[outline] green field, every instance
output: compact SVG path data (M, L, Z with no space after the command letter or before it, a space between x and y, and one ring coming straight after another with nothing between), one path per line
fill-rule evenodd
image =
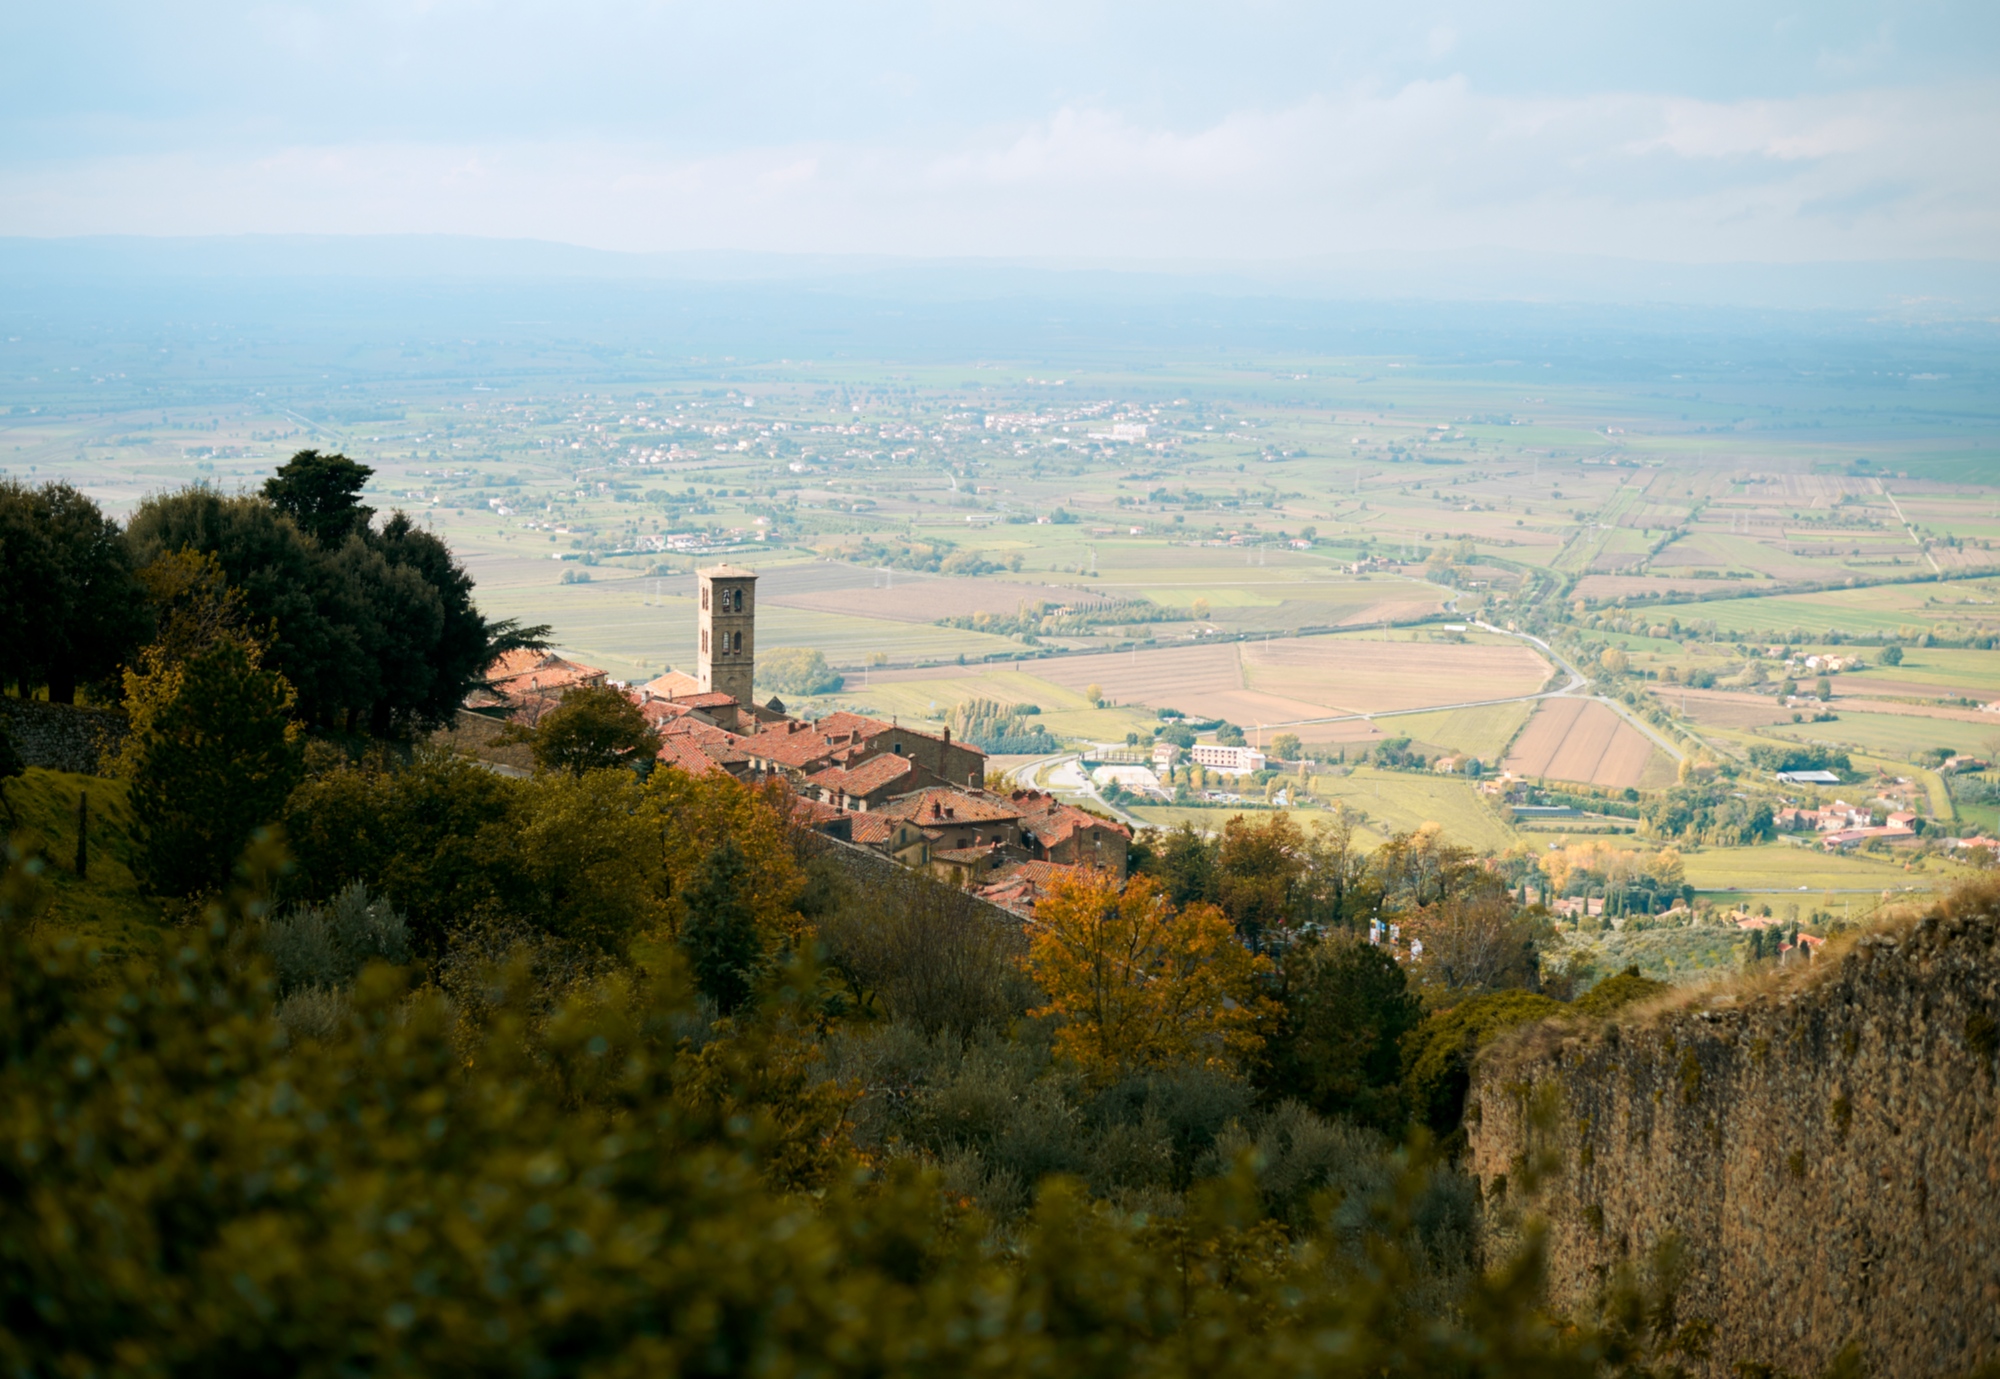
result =
M1482 851L1501 851L1519 841L1519 835L1497 816L1462 777L1386 771L1359 766L1346 775L1313 775L1311 792L1322 801L1339 802L1364 812L1377 833L1406 832L1435 821L1452 841Z
M1810 636L1836 629L1844 634L1906 637L1925 630L1945 635L1979 634L2000 629L2000 608L1995 601L2000 580L1981 580L1883 585L1806 594L1718 600L1673 608L1685 623L1691 618L1712 621L1719 632L1753 634L1802 629ZM1979 603L1959 603L1958 599L1980 599ZM1934 602L1941 597L1954 602Z
M1385 732L1408 736L1417 741L1471 755L1488 764L1499 762L1509 743L1526 722L1534 707L1531 703L1520 702L1472 708L1378 717L1377 723Z
M1684 852L1685 880L1699 890L1770 894L1796 892L1801 895L1828 890L1884 889L1915 884L1901 861L1885 861L1866 853L1827 854L1817 846L1778 841L1745 848L1704 848Z

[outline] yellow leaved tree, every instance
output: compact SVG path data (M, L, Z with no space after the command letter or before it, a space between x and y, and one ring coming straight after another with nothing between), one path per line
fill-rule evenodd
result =
M1198 902L1176 911L1150 876L1135 876L1123 886L1108 873L1090 872L1057 882L1037 906L1026 967L1047 999L1033 1014L1057 1018L1056 1050L1105 1083L1141 1068L1192 1063L1238 1067L1262 1046L1256 1028L1272 1004L1258 992L1258 978L1270 969L1269 960L1251 953L1239 940L1224 913L1213 905Z

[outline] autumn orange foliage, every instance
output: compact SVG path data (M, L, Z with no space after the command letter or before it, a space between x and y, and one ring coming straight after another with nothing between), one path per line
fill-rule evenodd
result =
M1271 964L1242 945L1222 910L1203 902L1175 911L1152 878L1139 874L1123 885L1106 872L1059 881L1037 906L1026 966L1047 1000L1033 1015L1057 1018L1057 1053L1081 1066L1094 1080L1107 1081L1146 1067L1193 1063L1237 1067L1262 1046L1256 1028L1272 1004L1258 993L1258 980Z

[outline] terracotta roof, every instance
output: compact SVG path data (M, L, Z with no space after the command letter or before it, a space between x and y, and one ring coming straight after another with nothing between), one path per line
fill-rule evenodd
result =
M663 739L656 758L661 764L680 769L691 775L703 776L711 772L725 769L713 758L707 754L697 742L687 737L678 736Z
M805 783L823 791L855 797L869 796L915 772L917 768L909 759L890 753L883 753L856 766L831 766L808 776Z
M905 825L908 821L885 818L878 813L868 812L849 815L853 822L853 841L859 844L881 844L891 840L899 826Z
M660 698L673 699L701 693L699 680L683 672L675 670L669 670L636 688Z
M811 826L842 819L848 817L843 811L829 804L800 795L790 797L790 809L795 818Z
M661 760L683 761L688 751L699 752L712 764L726 768L745 765L749 759L741 747L741 739L725 730L691 716L683 716L658 725L662 744L659 756Z
M1078 866L1030 860L1014 863L999 870L989 882L975 888L973 893L986 900L1025 917L1032 917L1036 904L1060 877L1078 878L1084 874L1085 869Z
M1043 847L1054 847L1081 830L1097 825L1129 838L1130 832L1126 826L1065 803L1044 792L1034 791L1017 791L1007 798L1020 813L1023 824Z
M504 699L516 699L531 695L550 696L575 686L603 683L606 671L578 662L574 662L552 652L524 648L505 653L487 667L481 678L487 689Z
M898 796L887 802L876 812L895 817L906 818L923 826L938 824L1014 820L1020 816L1020 811L995 797L947 787L932 787Z

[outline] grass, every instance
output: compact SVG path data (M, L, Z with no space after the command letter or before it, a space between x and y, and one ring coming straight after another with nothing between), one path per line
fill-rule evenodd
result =
M1323 801L1337 801L1366 812L1376 831L1384 833L1411 831L1430 821L1439 824L1450 841L1480 851L1501 851L1519 842L1519 835L1496 816L1462 777L1385 771L1359 766L1346 776L1317 775L1312 778L1312 793Z
M1477 757L1484 762L1496 762L1529 717L1534 705L1526 703L1512 703L1475 708L1397 715L1379 720L1384 731L1396 735L1406 735L1419 741Z
M1646 978L1675 983L1698 982L1735 971L1739 964L1738 951L1743 939L1734 926L1690 925L1639 930L1626 929L1603 932L1565 932L1557 940L1547 958L1554 964L1574 964L1579 956L1592 970L1591 983L1635 965Z
M49 905L45 922L76 934L88 946L113 958L152 950L161 932L159 908L142 896L130 869L133 852L132 821L123 781L30 768L23 776L7 783L6 794L20 825L12 840L24 853L39 860ZM78 800L87 791L89 798L89 839L87 877L79 879L75 872Z
M1834 705L1836 721L1773 725L1760 731L1760 736L1809 743L1831 743L1865 752L1900 764L1901 773L1909 774L1912 754L1933 748L1950 746L1959 751L1981 751L1983 740L2000 735L2000 718L1992 726L1946 719L1844 710L1837 696Z
M1684 856L1686 881L1703 891L1796 892L1865 888L1877 890L1910 884L1912 874L1904 870L1902 862L1881 860L1866 853L1833 854L1819 848L1780 841L1739 848L1706 848L1688 852Z

